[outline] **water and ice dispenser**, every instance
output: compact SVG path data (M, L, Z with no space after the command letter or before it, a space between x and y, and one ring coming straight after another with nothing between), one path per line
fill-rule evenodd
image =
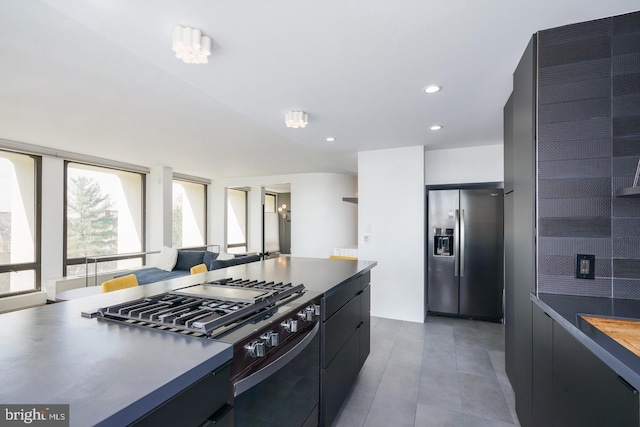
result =
M434 228L434 256L454 256L454 228Z

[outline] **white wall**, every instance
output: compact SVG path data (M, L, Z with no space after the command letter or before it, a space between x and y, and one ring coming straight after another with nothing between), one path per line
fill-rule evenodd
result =
M63 258L64 237L63 233L64 211L64 160L60 158L42 156L42 163L42 219L41 252L42 256L41 263L41 275L43 287L46 280L63 276L62 262Z
M342 174L298 174L291 184L291 256L326 258L333 253L333 248L354 244L357 240L357 205L343 201L342 197L353 197L356 191L356 180L353 176Z
M356 243L357 206L342 201L342 197L351 197L356 193L357 181L355 177L346 174L324 173L315 173L227 179L214 181L209 189L209 243L224 245L225 241L224 219L225 187L250 187L257 197L250 196L249 216L248 220L252 228L249 233L249 251L261 251L260 233L255 233L255 228L261 219L261 206L260 187L281 184L290 184L291 192L292 242L291 255L301 257L315 257L326 258L333 253L333 247Z
M358 225L358 255L360 259L377 261L378 265L373 269L371 277L371 315L423 323L425 314L424 293L424 266L425 228L424 147L418 146L396 149L360 152L358 158ZM369 236L370 243L364 243L365 236Z
M168 167L153 167L147 178L146 192L147 196L146 204L147 220L146 230L147 250L152 251L160 250L164 246L172 247L172 198L173 170ZM151 259L155 258L151 255Z
M484 146L428 151L424 152L425 164L425 170L424 181L426 185L449 184L484 182L502 182L504 169L503 154L503 144Z

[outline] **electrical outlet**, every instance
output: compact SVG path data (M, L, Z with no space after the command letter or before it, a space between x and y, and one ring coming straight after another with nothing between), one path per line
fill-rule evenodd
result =
M576 254L576 278L581 279L595 279L595 255Z

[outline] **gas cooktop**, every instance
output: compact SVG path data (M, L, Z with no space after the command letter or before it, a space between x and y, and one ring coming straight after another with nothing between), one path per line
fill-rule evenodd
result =
M107 320L206 338L213 338L254 319L268 316L271 310L294 301L305 293L305 287L301 284L295 286L290 283L235 279L224 279L178 289L168 292L98 309L97 314L99 320Z

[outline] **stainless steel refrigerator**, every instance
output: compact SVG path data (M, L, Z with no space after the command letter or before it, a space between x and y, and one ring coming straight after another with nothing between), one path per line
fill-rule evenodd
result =
M428 259L427 304L429 312L498 321L503 317L503 203L503 189L456 189L454 190L432 190L428 192Z

